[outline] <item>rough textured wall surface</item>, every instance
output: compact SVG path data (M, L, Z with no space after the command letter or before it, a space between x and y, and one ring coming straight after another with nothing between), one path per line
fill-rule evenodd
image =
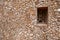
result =
M0 40L60 40L60 21L59 23L60 17L60 12L55 11L58 7L59 9L60 3L60 2L55 0L0 0ZM48 7L48 24L37 24L37 19L36 21L37 17L36 14L37 16L37 8L39 7Z

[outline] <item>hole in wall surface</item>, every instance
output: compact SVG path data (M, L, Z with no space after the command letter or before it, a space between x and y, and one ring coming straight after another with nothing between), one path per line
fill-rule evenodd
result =
M48 7L41 7L37 8L37 23L47 23L48 21Z

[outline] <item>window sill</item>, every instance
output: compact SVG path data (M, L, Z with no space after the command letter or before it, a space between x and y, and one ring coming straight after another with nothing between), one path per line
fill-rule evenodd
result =
M43 23L37 23L36 26L47 26L47 24Z

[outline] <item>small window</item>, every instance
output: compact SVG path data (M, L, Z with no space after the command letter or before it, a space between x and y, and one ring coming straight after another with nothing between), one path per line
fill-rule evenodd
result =
M47 23L48 19L48 7L41 7L37 8L37 23Z

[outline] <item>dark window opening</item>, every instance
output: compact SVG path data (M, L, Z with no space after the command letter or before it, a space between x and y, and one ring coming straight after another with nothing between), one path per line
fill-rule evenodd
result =
M48 7L41 7L37 8L37 23L47 23L48 19Z

